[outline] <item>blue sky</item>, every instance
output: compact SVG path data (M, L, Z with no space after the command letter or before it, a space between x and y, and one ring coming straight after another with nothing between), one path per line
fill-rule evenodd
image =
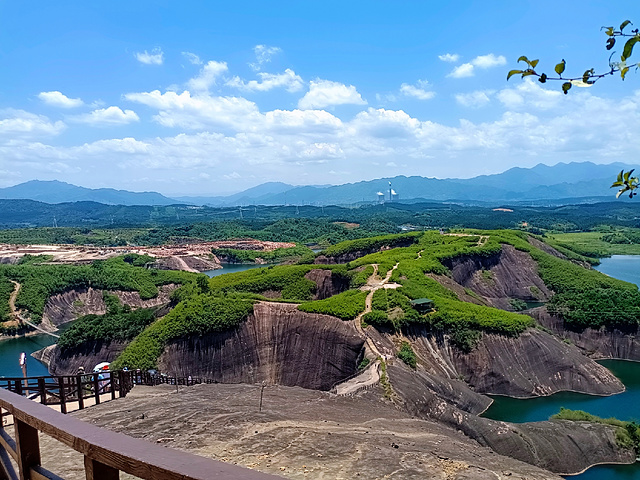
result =
M485 1L481 2L365 1L215 2L211 1L11 2L0 0L0 188L33 179L65 181L84 186L158 191L168 195L213 195L234 192L271 180L297 184L338 184L388 176L466 177L503 171L511 167L577 161L634 163L640 149L640 91L637 74L631 71L624 83L618 78L604 78L596 86L560 94L558 84L505 78L521 54L541 59L539 70L552 71L556 62L567 59L567 73L581 74L586 68L607 69L607 57L601 25L618 25L627 18L640 24L640 6L634 2Z

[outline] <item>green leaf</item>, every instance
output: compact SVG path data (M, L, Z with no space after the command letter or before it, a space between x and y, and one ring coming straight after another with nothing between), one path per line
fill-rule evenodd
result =
M622 30L628 25L632 23L628 20L625 20L620 26L620 30L622 33Z
M530 61L530 66L533 68L535 68L539 62L539 59L534 60Z
M535 71L531 69L528 69L523 72L522 73L522 77L520 78L523 78L527 76L534 75L535 73Z
M512 76L517 74L521 74L524 72L521 70L510 70L508 74L507 79L508 81L511 77Z
M611 50L615 44L615 38L611 37L607 40L606 44L606 48L607 50Z
M618 191L616 195L616 198L618 198L625 192L629 190L626 186L625 188Z
M623 182L623 178L624 170L620 170L622 171L619 173L617 178L617 182Z
M518 63L522 61L526 62L528 65L532 65L531 64L527 57L523 55L524 56L520 56L517 61Z
M558 75L560 75L564 72L566 63L564 59L562 61L555 66L555 70Z
M626 61L632 54L633 48L635 44L639 41L640 41L640 37L639 36L635 36L635 37L630 38L625 44L623 52L621 56L621 61Z
M629 67L625 67L620 71L622 80L624 80L626 75L629 70Z
M605 33L609 36L613 36L614 34L614 27L601 27L606 29Z
M633 169L628 172L624 173L623 177L626 184L627 183L629 182L630 175L634 172L633 171L636 169Z
M546 83L547 77L548 76L544 73L539 77L538 81L541 83Z
M572 86L571 82L565 82L564 84L563 82L562 89L564 94L567 94L569 90L570 90Z

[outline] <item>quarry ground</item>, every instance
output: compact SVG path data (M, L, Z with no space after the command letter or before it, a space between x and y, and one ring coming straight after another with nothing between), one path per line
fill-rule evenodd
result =
M374 389L355 397L346 397L294 387L269 386L264 390L263 409L259 412L260 386L212 384L181 387L178 394L172 386L148 387L138 386L126 397L71 414L85 421L152 442L252 468L288 478L321 479L433 479L446 480L525 479L529 480L562 478L534 466L497 454L455 431L430 422L413 418L382 399L382 392ZM84 478L81 455L43 436L43 465L71 480Z

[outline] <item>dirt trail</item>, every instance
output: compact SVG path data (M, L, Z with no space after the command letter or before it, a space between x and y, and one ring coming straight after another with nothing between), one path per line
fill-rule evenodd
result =
M372 311L372 299L375 292L382 288L394 289L402 286L395 283L389 283L394 270L398 267L399 263L396 263L387 273L383 280L378 276L379 264L372 264L374 271L367 281L367 284L360 289L368 292L365 302L365 309L354 320L354 325L359 334L366 339L366 347L376 358L375 362L367 368L359 375L337 386L335 391L340 395L345 395L352 394L363 388L374 384L378 382L380 377L379 368L381 360L386 360L386 356L382 354L363 328L361 324L363 316Z
M11 280L10 280L14 285L14 290L11 294L9 300L10 316L13 318L18 319L18 313L15 306L15 302L21 288L21 284L15 281Z
M56 338L59 338L59 336L44 329L23 318L20 313L15 306L15 302L19 293L22 285L15 281L10 280L14 285L14 290L11 294L9 300L10 315L12 320L8 322L5 322L5 326L16 326L20 324L26 324L34 329L46 334L50 335Z

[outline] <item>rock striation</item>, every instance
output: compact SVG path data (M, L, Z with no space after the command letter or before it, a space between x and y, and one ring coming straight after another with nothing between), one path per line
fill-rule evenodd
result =
M358 334L353 325L330 316L300 312L294 304L263 302L255 305L253 314L244 322L233 330L196 337L183 338L168 345L159 360L159 370L172 375L185 376L190 375L204 377L223 383L256 383L263 382L322 390L328 390L337 382L355 373L358 359L362 352L364 341Z
M51 296L45 305L43 316L43 323L55 326L59 326L85 315L92 314L100 315L107 313L106 305L103 299L103 290L90 288L75 289ZM142 300L138 292L124 291L108 291L108 293L119 297L122 304L130 305L135 308L150 308L165 305L170 302L170 295L179 285L171 284L158 287L159 294L152 299Z

